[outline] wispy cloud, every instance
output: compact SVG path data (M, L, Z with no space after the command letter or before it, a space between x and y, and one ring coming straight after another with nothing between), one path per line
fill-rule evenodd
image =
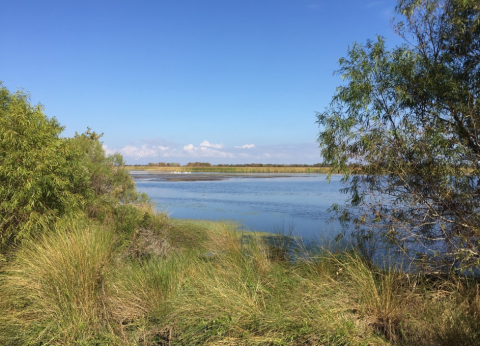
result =
M233 154L225 151L219 150L217 149L223 147L223 145L211 144L205 141L200 144L200 146L196 148L193 144L189 144L183 147L183 151L188 155L186 156L195 157L202 157L223 158L233 158L234 156ZM205 142L210 145L205 145Z
M206 140L205 140L199 145L202 147L207 147L212 148L219 149L223 148L223 144L216 144L210 143Z
M119 150L109 148L107 145L102 145L103 150L104 150L107 155L111 155L117 153L118 151Z
M130 144L120 149L112 148L103 144L104 151L108 154L119 153L123 155L127 163L140 163L157 162L170 158L175 161L185 163L198 158L213 163L250 163L254 162L263 163L306 163L319 162L320 155L317 143L305 143L282 145L257 146L253 144L248 144L227 148L222 144L211 143L206 140L197 145L191 143L186 145L160 145L146 144L140 145Z
M246 144L242 146L236 146L233 148L244 149L250 149L255 147L255 145L253 144Z
M104 149L107 155L110 155L118 152L119 153L126 157L130 157L138 159L145 157L154 157L158 156L161 152L169 150L169 147L161 146L150 146L145 144L140 147L137 147L132 145L128 145L123 148L119 150L110 148L106 145L103 145L103 149Z

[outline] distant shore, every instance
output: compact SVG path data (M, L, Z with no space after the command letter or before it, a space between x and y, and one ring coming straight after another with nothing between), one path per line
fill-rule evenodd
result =
M331 168L327 167L240 167L231 166L229 167L217 167L213 166L207 167L190 167L186 166L178 167L170 167L150 166L146 165L138 166L129 165L125 168L130 171L134 170L147 171L170 172L207 172L230 173L310 173L327 174Z
M188 174L171 174L177 172L172 172L148 171L148 173L143 174L141 173L132 175L135 180L142 180L149 179L147 180L168 181L219 181L234 178L280 178L291 177L291 175L275 175L243 174L239 173L231 174ZM190 171L185 173L191 173Z

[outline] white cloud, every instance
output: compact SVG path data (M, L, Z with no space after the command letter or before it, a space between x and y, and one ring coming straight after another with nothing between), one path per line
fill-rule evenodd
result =
M242 146L235 146L235 148L242 149L250 149L255 147L255 145L253 144L246 144Z
M134 146L128 145L126 146L122 149L120 149L120 153L125 156L130 157L134 157L138 158L145 157L154 157L158 156L158 148L154 147L150 147L145 144L139 148Z
M248 162L253 159L263 163L305 163L318 162L320 155L318 144L314 142L310 143L305 143L259 146L252 144L247 144L235 147L230 150L223 148L223 144L216 144L205 141L197 145L192 144L182 145L171 143L148 143L140 145L129 144L120 149L111 148L103 144L103 148L107 154L121 153L128 164L153 162L162 161L162 158L172 158L174 162L178 160L183 163L200 158L204 161L215 163L223 163L232 162L237 163Z
M233 154L228 152L217 150L218 146L213 148L208 146L202 145L206 142L209 144L211 144L206 141L204 141L199 147L195 147L193 144L189 144L183 147L183 151L187 153L187 156L196 157L205 157L226 158L234 158Z
M185 151L194 151L198 149L194 147L193 144L189 144L183 147L184 152Z
M111 155L116 153L119 152L115 149L111 149L107 147L109 146L105 145L102 145L103 150L104 150L107 155Z
M128 145L121 149L120 150L116 149L110 149L107 145L103 145L102 147L107 155L111 155L116 153L120 153L125 157L135 158L137 160L144 157L156 157L159 155L159 151L163 152L169 150L169 147L161 146L149 146L145 144L140 147L137 147L132 145ZM163 156L168 156L167 154Z
M223 148L223 144L216 144L210 143L206 140L205 140L199 145L202 147L207 147L216 149L220 149Z

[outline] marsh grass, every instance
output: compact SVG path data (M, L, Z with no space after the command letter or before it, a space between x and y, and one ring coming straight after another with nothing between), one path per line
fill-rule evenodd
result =
M354 315L338 305L339 301L349 301L342 291L335 291L331 284L332 278L317 274L319 270L310 270L302 264L288 265L284 262L272 259L269 253L270 247L262 241L261 237L251 236L248 243L242 242L238 233L225 232L216 234L210 238L209 250L218 254L207 259L201 257L193 261L188 279L188 284L174 300L175 308L166 318L176 325L178 334L176 343L187 345L219 344L234 345L266 345L297 344L329 340L338 344L354 342L355 335L359 333L352 318ZM366 336L373 339L377 336Z
M129 331L140 327L144 328L148 321L164 315L169 311L170 307L171 298L178 294L185 279L186 270L185 265L190 262L181 255L173 255L166 259L154 258L144 261L129 261L116 270L111 279L109 287L109 301L111 308L111 312L119 328L122 338L129 338Z
M60 228L50 234L25 244L17 254L15 259L5 270L1 278L0 291L0 304L2 311L0 318L0 344L73 344L75 340L94 341L115 339L111 329L111 317L106 305L107 301L105 291L106 278L109 272L114 252L114 233L92 226L77 227L69 225L66 229Z
M296 258L279 259L263 234L237 232L233 223L170 220L166 226L164 215L157 219L143 208L138 215L131 210L127 219L109 221L109 228L86 222L68 224L52 233L22 246L13 260L6 265L0 277L0 345L293 345L479 345L480 307L479 284L474 278L455 276L428 276L405 272L391 265L392 261L383 266L375 265L348 246L317 246L314 251L297 245ZM125 256L125 235L129 234L134 240L137 230L149 228L164 228L151 233L171 243L171 252L150 256Z

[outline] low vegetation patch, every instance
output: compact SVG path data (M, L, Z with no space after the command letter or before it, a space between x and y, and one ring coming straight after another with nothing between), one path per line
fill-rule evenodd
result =
M354 251L346 249L332 253L326 249L303 253L293 260L280 260L271 254L272 248L264 240L263 235L249 234L248 239L229 224L203 221L164 220L166 216L151 214L166 226L161 233L145 233L143 221L137 221L128 247L119 246L125 241L115 228L102 226L87 220L73 224L67 223L39 239L24 243L9 263L2 269L0 288L0 344L9 345L276 345L477 345L480 339L479 328L480 299L478 282L472 278L452 274L448 277L406 273L392 267L384 268L374 266ZM150 251L147 256L132 254L129 246L140 246L139 239L145 236L147 244L154 237L162 249L169 243L169 251ZM193 235L189 241L179 242L174 239L191 228Z

